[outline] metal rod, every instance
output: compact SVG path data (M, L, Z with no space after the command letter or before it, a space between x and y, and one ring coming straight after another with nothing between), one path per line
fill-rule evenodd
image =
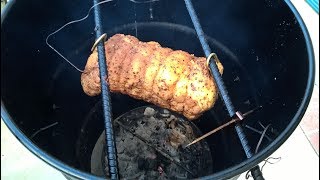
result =
M212 63L215 61L210 61L209 66L215 81L218 87L220 95L227 109L230 116L231 117L233 117L236 113L233 105L231 101L221 76L217 67L216 63ZM200 41L201 45L206 57L207 57L211 54L211 50L205 38L205 35L202 29L199 21L195 11L192 4L191 0L185 0L185 3L190 16L196 31L198 38Z
M236 131L240 140L242 146L244 150L247 157L248 158L252 157L252 154L251 149L249 145L246 137L240 124L238 123L236 123L235 128Z
M257 133L261 135L263 134L263 131L260 131L248 125L243 126L251 130L252 131ZM264 136L269 140L267 141L272 141L270 137L266 135Z
M240 114L241 113L236 113L233 105L227 91L221 76L220 75L217 65L211 61L210 60L209 66L213 77L216 83L219 90L220 95L226 107L230 117L232 117L236 114L240 119L242 118ZM195 28L198 38L199 39L204 52L207 58L211 53L212 53L210 48L207 42L206 43L205 35L200 24L200 23L193 6L191 0L184 0L189 14ZM240 124L237 122L235 126L235 129L238 135L243 148L248 159L252 157L252 153L246 137ZM258 174L256 172L261 170L260 169L258 165L253 168L251 172L254 178L255 178L254 174ZM257 177L257 179L262 177L263 180L263 178L261 172L260 172L261 176Z
M230 117L233 117L236 113L234 109L234 107L231 101L222 79L219 72L216 64L211 61L210 62L209 64L211 72L218 87L219 91L219 92L226 107L228 111ZM201 26L198 18L192 4L191 0L184 0L188 11L196 31L204 52L207 57L211 54L211 50L209 46L206 41L204 33ZM252 155L251 151L250 153L250 148L248 145L246 138L240 125L237 123L235 127L236 130L244 149L247 156L249 159Z
M198 142L213 134L222 129L228 126L233 123L234 123L239 120L239 118L235 118L222 125L214 129L200 137L192 141L192 142L185 146L185 148Z
M198 138L192 141L192 142L185 146L185 148L196 143L209 136L226 127L233 123L234 123L239 120L241 120L237 117L232 119L231 120L224 124L212 130ZM252 111L253 113L255 109L251 110L246 113L242 115L245 116L246 116L252 113Z
M108 75L107 72L106 58L104 46L104 42L100 41L97 46L99 66L100 79L101 85L101 93L103 106L104 118L105 127L106 145L106 152L108 160L108 164L110 176L111 180L115 180L119 179L118 172L117 157L116 148L113 129L111 109L111 101L108 83L107 82L106 80ZM94 10L94 15L96 35L96 39L97 39L103 35L102 29L101 16L100 7L95 5ZM93 0L94 5L95 4L99 3L98 0Z
M56 122L54 123L49 125L42 128L41 128L30 136L31 140L33 138L39 133L45 130L58 124L58 122Z

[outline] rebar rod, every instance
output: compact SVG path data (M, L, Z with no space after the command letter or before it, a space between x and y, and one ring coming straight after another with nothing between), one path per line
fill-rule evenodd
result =
M213 77L217 85L219 92L224 104L226 107L230 117L233 117L236 113L236 112L229 96L227 90L221 77L217 66L214 62L215 61L210 61L209 63L209 67L211 71ZM195 11L192 3L191 0L184 0L189 14L193 24L199 40L206 57L209 57L212 52L206 40L205 35L203 31L198 18ZM240 140L242 146L244 150L247 157L247 158L251 158L252 156L251 148L250 147L247 139L239 122L235 124L235 129ZM259 165L257 165L251 169L251 174L253 175L254 179L258 179L262 180L264 179L260 170Z
M108 75L107 68L105 50L103 41L100 41L97 45L99 68L101 87L101 94L103 106L103 111L105 128L106 146L106 151L108 162L108 166L110 175L110 179L115 180L119 179L118 172L116 145L115 143L113 127L112 120L111 101L109 89L109 86L106 80ZM101 17L100 7L95 5L94 10L95 29L96 39L100 38L103 34L102 28ZM98 4L98 0L93 0L93 4Z

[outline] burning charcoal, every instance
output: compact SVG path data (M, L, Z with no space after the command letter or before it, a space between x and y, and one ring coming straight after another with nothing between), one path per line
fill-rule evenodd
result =
M173 122L175 122L174 119L175 121L176 117L172 115L170 117L166 119L166 122L170 124ZM171 128L173 128L172 126Z
M130 162L132 160L131 155L126 155L125 153L118 157L119 160L125 162Z
M186 134L191 135L193 135L193 131L191 127L189 126L185 126L186 130Z
M164 121L158 121L157 123L158 131L164 131L166 129L166 125Z
M148 165L147 169L150 170L154 170L156 168L157 164L157 159L152 159L148 158L147 161L148 161Z
M186 141L186 136L179 132L178 130L173 129L170 131L169 140L170 144L174 147L177 148Z
M149 163L146 159L140 158L138 160L138 167L141 171L142 170L148 169L149 165Z
M176 127L176 121L171 121L168 126L169 126L170 129L175 129Z
M149 128L144 129L146 128L137 128L135 131L135 133L140 135L142 137L148 139L152 133L153 129Z
M155 114L155 110L153 108L147 107L144 112L144 115L150 117L154 115Z
M152 160L157 158L157 155L153 153L148 153L146 156L147 158Z
M181 175L183 176L177 175L175 176L179 179L188 179L186 172L185 174Z
M160 111L160 116L166 118L170 116L170 111L166 110L168 109L164 109Z
M118 137L117 135L115 139L116 141L118 143L123 139L118 135ZM120 134L120 133L119 132L119 134Z
M151 171L150 170L149 175L148 177L152 177L149 179L158 179L159 175L160 174L156 171Z
M208 146L204 141L188 148L181 148L181 146L195 139L196 137L201 135L195 125L170 113L166 110L152 106L152 108L143 107L127 113L115 120L123 124L115 129L117 151L119 167L119 174L121 179L153 179L157 180L164 179L187 179L194 178L190 172L200 176L208 175L212 169L212 160L210 150ZM160 112L169 115L166 117L159 117ZM108 163L106 162L103 166L107 170ZM137 119L140 115L144 118ZM107 174L107 172L103 172L99 174ZM101 148L100 152L104 152Z
M177 148L176 148L172 146L168 146L168 144L166 148L170 156L174 158L174 157L178 156ZM181 160L177 159L175 159L179 162Z
M140 180L145 180L146 179L145 174L143 174L137 179Z
M158 169L157 169L160 175L162 175L164 172L163 168L160 166L158 166Z
M125 146L121 145L120 146L120 141L119 144L117 147L117 153L120 154L124 152L125 148Z
M145 125L146 123L147 122L142 120L140 123L141 125Z

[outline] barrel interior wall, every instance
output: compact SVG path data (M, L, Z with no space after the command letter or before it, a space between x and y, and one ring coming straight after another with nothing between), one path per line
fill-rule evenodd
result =
M32 139L42 149L66 163L76 167L80 167L76 157L75 148L86 117L92 108L100 98L87 96L83 93L80 82L80 73L68 65L44 43L47 35L65 23L83 16L91 5L91 1L48 1L35 0L31 1L16 1L11 12L4 21L1 28L1 100L19 128L29 137L37 130L50 124L58 122L56 126L42 132ZM280 134L286 128L295 114L304 95L308 76L307 52L303 34L292 13L283 2L272 3L268 1L209 1L194 1L194 5L210 46L217 53L225 68L223 77L236 108L243 112L247 111L261 105L262 109L245 120L244 124L257 127L259 121L266 125L270 123ZM199 56L204 56L183 1L162 0L149 3L134 3L128 0L119 0L102 6L104 30L111 36L116 33L123 33L135 35L142 41L158 41L161 45L176 49L181 49ZM71 26L63 30L50 40L52 44L78 67L84 67L92 45L94 41L94 28L93 17L89 16L87 20ZM215 164L214 171L223 170L246 159L246 158L233 127L229 127L207 139L215 162L223 162ZM225 108L219 100L212 110L205 113L196 123L203 133L207 132L228 120ZM115 118L125 112L148 103L135 100L124 95L112 94L113 114ZM260 135L245 128L251 147L255 147ZM98 129L99 133L92 135L94 140L103 129L102 120L95 125L90 124ZM267 142L263 147L271 143ZM88 151L92 150L89 145Z

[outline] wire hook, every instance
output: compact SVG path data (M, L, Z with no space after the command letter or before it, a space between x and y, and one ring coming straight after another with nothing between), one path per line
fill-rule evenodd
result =
M96 49L96 45L97 46L99 42L103 40L103 42L105 42L107 37L107 34L105 33L103 34L96 40L91 49L91 53L92 52Z
M89 17L90 13L94 7L105 3L113 1L114 0L104 0L91 6L87 13L87 15L82 18L75 20L69 22L65 24L55 31L50 34L46 37L46 44L61 57L68 63L78 71L82 73L85 73L84 70L82 70L74 65L73 63L64 56L50 44L49 43L49 38L60 31L64 28L69 25L83 21Z

